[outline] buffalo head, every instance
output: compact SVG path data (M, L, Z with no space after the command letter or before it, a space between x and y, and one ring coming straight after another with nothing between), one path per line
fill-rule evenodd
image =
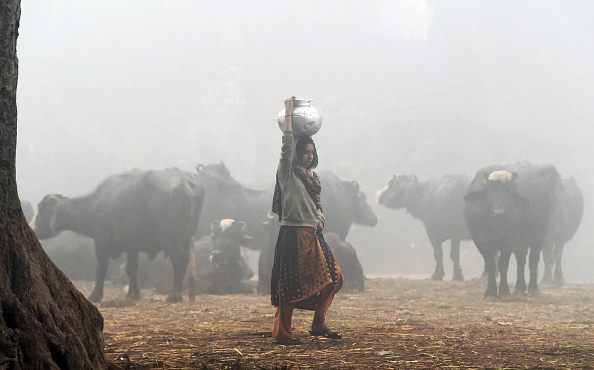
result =
M395 209L406 207L406 196L410 189L411 185L417 184L418 178L414 175L406 176L408 175L394 175L392 179L389 180L388 185L378 191L375 196L375 201L380 205L384 205L387 207Z
M241 262L241 246L244 246L250 242L252 238L244 232L247 226L245 222L231 219L224 219L222 220L216 220L211 223L211 233L214 243L213 249L210 258L212 263L217 266L238 266Z
M366 195L360 190L359 185L357 181L342 181L343 185L347 190L350 198L352 200L354 209L353 222L359 224L367 226L374 226L378 223L378 218L366 200Z
M500 170L489 173L485 172L478 173L474 185L476 186L477 181L480 177L480 183L477 190L470 190L464 197L465 202L482 202L485 206L484 210L492 217L504 217L513 213L518 210L524 209L529 206L528 200L518 193L517 182L519 175L515 172L511 172Z
M31 222L34 228L34 232L39 239L47 239L56 236L60 229L57 228L56 221L56 217L61 205L66 198L61 195L46 195L38 205L38 212L34 219Z

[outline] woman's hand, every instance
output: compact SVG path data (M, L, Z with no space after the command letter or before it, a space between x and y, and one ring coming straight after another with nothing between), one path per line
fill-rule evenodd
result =
M317 226L317 227L316 231L318 232L322 232L324 227L324 223L323 225L322 221L320 221Z

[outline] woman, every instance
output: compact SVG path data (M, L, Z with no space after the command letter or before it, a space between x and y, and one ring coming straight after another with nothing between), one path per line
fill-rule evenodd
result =
M319 178L316 173L310 170L318 165L318 157L314 142L309 136L299 138L295 144L292 129L293 100L295 96L285 100L285 117L283 131L281 155L273 201L273 212L279 215L281 226L276 245L271 284L271 300L276 309L272 334L276 344L301 344L300 340L292 335L291 326L293 310L297 308L315 311L310 334L335 339L343 338L340 334L330 329L325 322L326 314L334 296L340 289L343 283L342 273L322 235L325 220L322 211L320 200L321 188Z

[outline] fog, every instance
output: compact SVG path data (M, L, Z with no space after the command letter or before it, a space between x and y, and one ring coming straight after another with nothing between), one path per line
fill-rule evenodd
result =
M320 157L319 170L329 169L345 180L357 180L369 199L396 173L415 174L421 179L440 174L474 174L481 166L525 160L538 164L554 164L562 175L575 177L585 196L585 213L578 235L566 245L563 264L567 281L594 282L592 215L594 116L594 25L590 20L594 5L591 1L422 1L418 0L280 1L100 0L23 1L17 51L19 59L17 170L19 197L37 204L45 194L57 193L72 197L89 193L107 176L137 167L145 170L176 167L193 172L196 165L223 161L237 180L254 187L273 183L282 140L276 119L286 97L312 98L325 117L321 131L314 136ZM373 206L381 221L374 228L354 225L348 238L357 249L366 273L429 276L434 268L432 250L421 224L403 211ZM462 265L467 279L479 276L483 261L470 241L462 246ZM448 246L444 248L446 279L451 279L452 267Z

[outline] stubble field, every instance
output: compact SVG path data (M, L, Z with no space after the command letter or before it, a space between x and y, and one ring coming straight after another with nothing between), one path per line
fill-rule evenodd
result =
M482 299L485 283L481 280L457 282L384 278L368 279L365 293L338 293L328 315L328 325L344 334L342 341L310 337L307 331L311 322L312 312L296 310L293 323L293 333L304 342L300 346L273 345L270 333L274 311L266 295L251 294L225 295L198 295L195 302L189 302L186 295L181 303L168 303L165 296L147 292L140 302L128 302L122 289L107 289L104 301L98 306L105 319L104 335L106 355L116 369L331 369L484 368L592 369L594 365L594 284L567 284L564 288L542 287L538 297L515 297L495 301ZM91 291L92 284L78 282L77 286L85 295Z

